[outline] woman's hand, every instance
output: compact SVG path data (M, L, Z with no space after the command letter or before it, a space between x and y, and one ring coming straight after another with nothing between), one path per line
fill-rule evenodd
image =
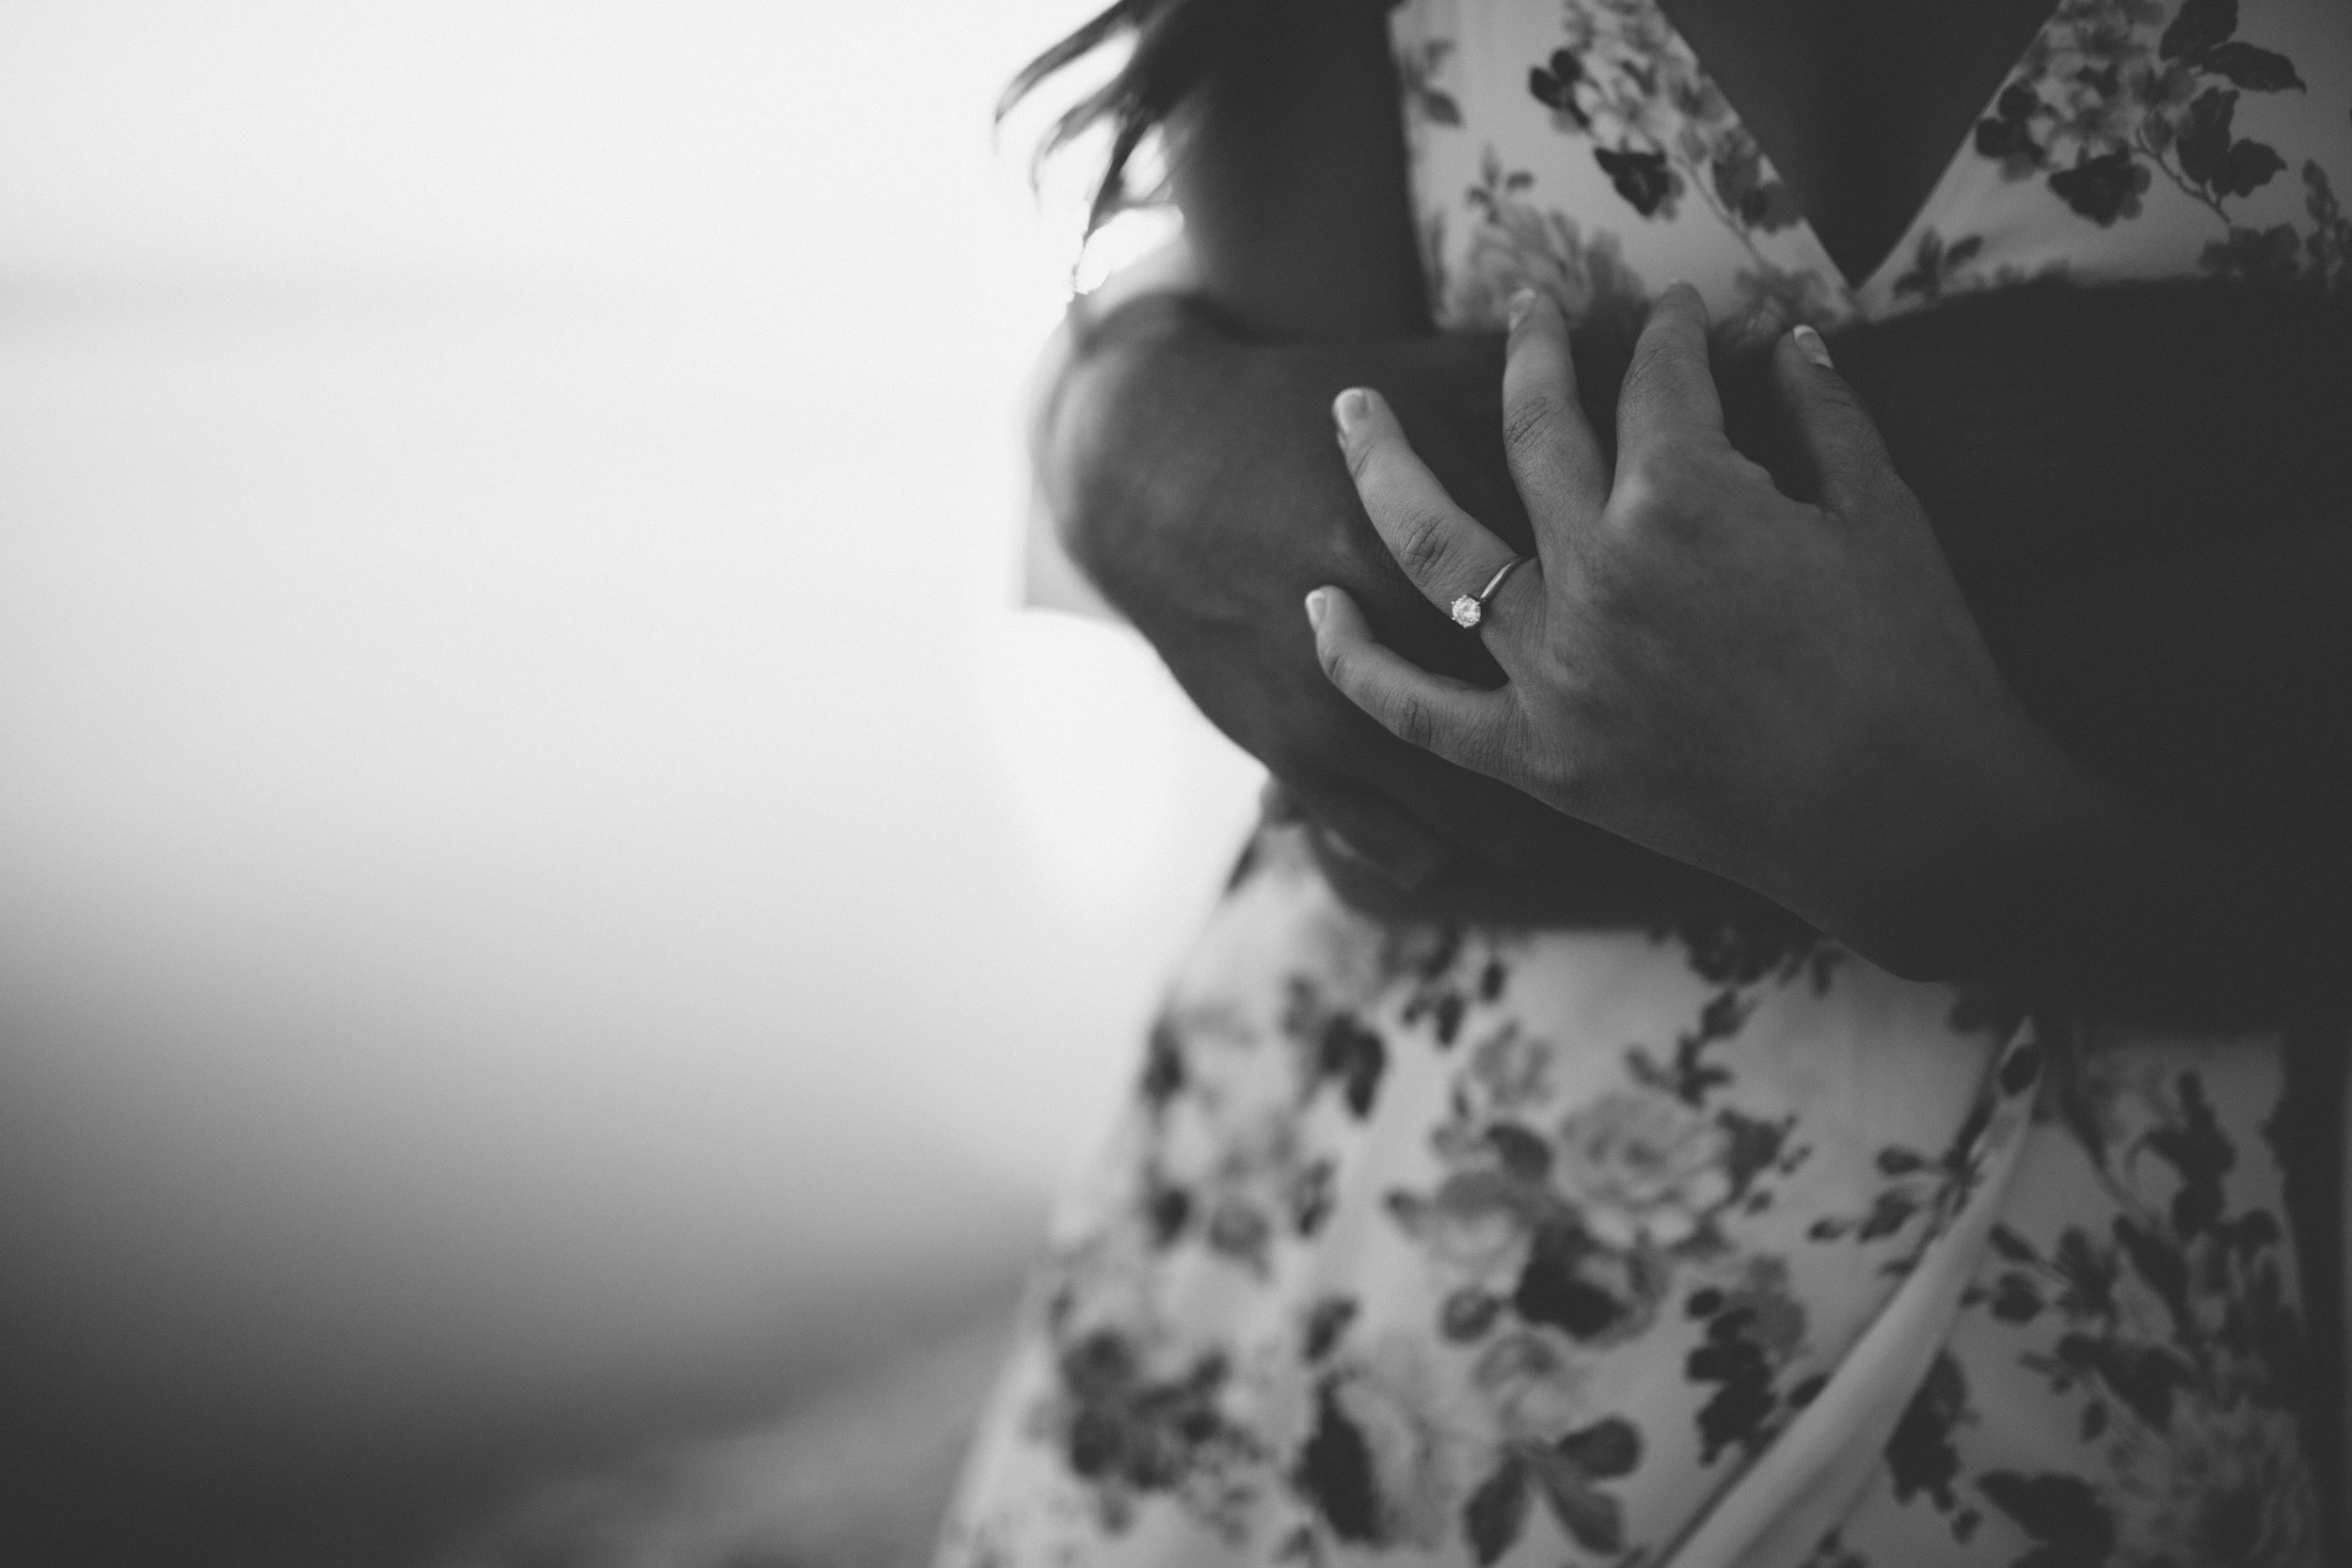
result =
M1999 675L1916 500L1895 473L1872 422L1808 329L1775 347L1771 372L1819 502L1794 500L1725 439L1700 297L1684 285L1661 296L1642 334L1619 397L1614 473L1580 404L1565 323L1549 301L1524 295L1516 304L1503 383L1503 426L1511 469L1534 524L1537 559L1504 579L1477 631L1509 679L1494 690L1426 672L1379 644L1344 590L1322 588L1308 599L1323 668L1345 694L1400 737L1515 785L1555 808L1756 890L1896 965L1936 917L1907 906L1959 895L1956 884L2031 833L2069 767L2023 712ZM1440 608L1477 592L1516 552L1447 498L1377 395L1358 388L1338 400L1341 441L1368 514L1415 585Z
M1502 678L1484 650L1427 606L1373 530L1328 437L1331 397L1347 385L1377 384L1430 466L1471 506L1508 535L1529 541L1500 443L1501 335L1438 335L1351 344L1249 344L1174 309L1135 322L1075 371L1041 445L1041 468L1067 542L1090 578L1150 641L1204 715L1263 762L1315 828L1328 875L1349 901L1380 912L1533 924L1633 924L1755 907L1754 895L1549 809L1539 801L1395 740L1329 685L1295 606L1318 583L1343 583L1383 639L1422 664L1462 678Z

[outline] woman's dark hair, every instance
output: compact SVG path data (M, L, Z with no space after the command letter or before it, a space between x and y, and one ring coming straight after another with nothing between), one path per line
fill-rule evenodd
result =
M1128 202L1126 166L1148 133L1164 122L1207 75L1212 66L1241 46L1265 13L1295 0L1115 0L1102 12L1037 56L1009 84L996 106L999 120L1046 78L1119 37L1133 36L1133 50L1110 81L1063 113L1046 134L1037 156L1041 163L1094 125L1107 123L1113 132L1111 149L1089 206L1089 233Z

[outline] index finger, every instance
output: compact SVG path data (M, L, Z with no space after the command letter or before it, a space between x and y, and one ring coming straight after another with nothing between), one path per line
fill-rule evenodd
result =
M1724 439L1723 409L1708 360L1707 309L1695 288L1678 282L1655 300L1637 341L1622 385L1618 407L1619 465L1660 456L1696 441L1720 443Z

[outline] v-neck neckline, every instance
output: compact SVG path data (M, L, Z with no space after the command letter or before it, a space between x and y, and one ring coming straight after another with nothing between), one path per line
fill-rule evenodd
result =
M1919 201L1885 251L1860 279L1851 278L1831 254L1810 214L1789 196L1794 225L1812 254L1813 264L1849 307L1870 295L1889 271L1899 267L1938 209L1940 198L1973 148L1974 125L1996 111L2001 95L2023 64L2046 39L2068 1L2055 0L2047 13L2011 58ZM1756 147L1762 167L1786 187L1786 179L1741 111L1661 0L1642 0L1673 47L1680 51L1704 85L1722 103L1731 123Z

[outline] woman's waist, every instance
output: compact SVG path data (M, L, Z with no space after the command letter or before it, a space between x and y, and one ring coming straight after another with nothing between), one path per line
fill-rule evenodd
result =
M1441 1055L1499 1029L1526 1033L1566 1056L1740 1054L1753 1072L1770 1057L1794 1062L1807 1079L1822 1060L1960 1058L1979 1065L2029 1016L2086 1062L2111 1058L2158 1074L2192 1069L2229 1078L2249 1071L2269 1083L2279 1071L2284 1026L2216 1031L2121 1018L1956 980L1918 980L1893 974L1796 916L1740 889L1692 873L1685 879L1563 876L1544 885L1454 882L1408 893L1297 819L1261 822L1186 972L1221 986L1237 952L1248 951L1251 972L1279 984L1291 1006L1307 994L1363 1023L1409 1037ZM1696 1102L1691 1084L1674 1088Z
M1318 1074L1354 1090L1347 1119L1375 1139L1396 1118L1435 1117L1493 1073L1526 1070L1529 1114L1542 1116L1626 1091L1664 1096L1730 1127L1802 1115L1846 1124L1857 1139L1929 1143L1955 1132L1996 1048L2015 1027L2019 1010L1954 985L1901 979L1780 911L1661 901L1635 914L1594 904L1566 917L1525 922L1365 909L1346 898L1300 825L1262 826L1226 898L1176 979L1170 1017L1208 1020L1219 1037L1288 1042L1314 1100ZM1286 1071L1258 1080L1285 1103L1296 1095Z

